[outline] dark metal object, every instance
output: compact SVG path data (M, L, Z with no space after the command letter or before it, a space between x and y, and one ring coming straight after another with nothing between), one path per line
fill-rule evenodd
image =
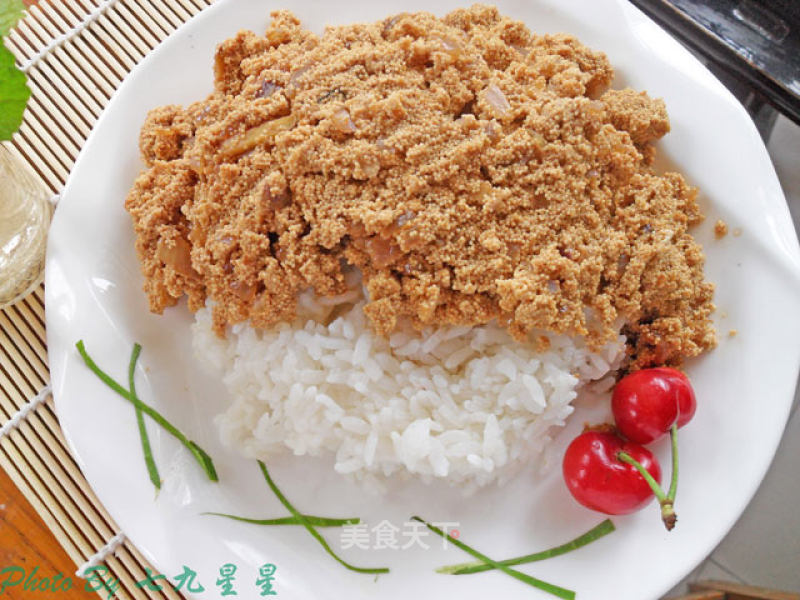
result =
M727 71L710 64L709 67L723 84L732 92L748 111L756 126L765 144L767 144L772 130L778 115L778 112L765 96L753 88L747 81L737 78Z
M767 139L776 115L770 110L772 106L800 125L800 0L630 0L637 6L705 60L718 77L726 84L750 111L764 138Z

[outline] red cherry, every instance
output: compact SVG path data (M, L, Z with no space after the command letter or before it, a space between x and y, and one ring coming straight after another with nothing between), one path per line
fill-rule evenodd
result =
M691 419L696 409L696 400L688 378L681 372L671 368L662 367L640 370L625 377L616 384L612 397L612 410L618 430L623 436L636 443L646 444L661 438L676 424L681 427Z
M662 371L669 371L678 397L679 415L677 422L678 428L682 428L686 424L692 419L696 411L697 405L694 391L688 378L683 372L673 369L663 368Z
M631 513L641 508L653 498L653 491L642 475L630 464L622 462L618 457L620 452L626 453L640 463L658 483L661 478L661 470L657 460L650 451L638 444L625 441L613 433L594 431L587 431L575 438L566 451L562 467L563 475L568 488L575 499L584 506L603 513L615 515Z

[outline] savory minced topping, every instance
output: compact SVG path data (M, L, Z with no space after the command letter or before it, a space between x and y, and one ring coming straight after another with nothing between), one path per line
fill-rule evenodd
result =
M125 203L132 216L151 309L157 313L187 294L192 311L212 299L215 328L223 335L226 325L247 320L260 329L294 318L298 293L310 287L323 297L345 292L344 268L351 264L361 269L370 299L364 310L377 332L388 335L403 318L417 326L484 323L495 319L519 339L535 329L586 336L593 346L608 340L623 321L633 366L677 363L714 345L712 286L703 279L703 252L687 230L703 218L695 201L696 191L677 173L658 174L652 169L653 143L670 129L664 103L632 90L609 90L614 73L605 55L589 49L567 34L533 36L523 24L499 15L496 8L478 5L437 18L428 13L402 14L378 22L327 28L321 37L303 29L290 11L277 11L264 37L243 31L216 50L214 94L188 107L166 106L150 112L139 140L147 170L138 178Z

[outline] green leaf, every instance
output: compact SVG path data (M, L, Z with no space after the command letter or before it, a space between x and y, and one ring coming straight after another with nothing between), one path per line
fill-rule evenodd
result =
M25 7L22 0L0 0L0 36L4 36L13 28L24 13Z
M30 94L25 74L16 68L14 55L0 42L0 140L10 140L12 136L18 129L22 121L22 117Z

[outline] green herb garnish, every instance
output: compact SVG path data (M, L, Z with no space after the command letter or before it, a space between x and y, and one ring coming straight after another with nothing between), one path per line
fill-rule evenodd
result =
M337 555L331 548L324 538L319 534L311 523L300 513L293 506L277 487L270 476L266 466L262 461L257 461L260 467L263 475L269 487L275 495L284 506L306 529L322 546L331 557L348 569L360 573L372 574L389 573L389 568L365 568L352 565Z
M141 407L137 404L135 407L135 413L145 462L151 482L152 482L158 491L161 486L161 481L158 470L153 457L149 437L145 426L144 417ZM135 387L135 370L138 359L141 352L141 345L135 342L131 355L128 377L129 385L129 392L133 397L138 399Z
M22 0L0 0L0 35L4 36L15 26L17 22L22 16L25 10L25 6Z
M214 512L204 512L203 515L207 515L218 516L242 522L260 525L303 525L303 522L295 516L269 519L256 519L243 517L229 514ZM302 515L302 518L311 525L318 527L337 527L351 525L356 525L360 523L360 518L354 518L338 519L308 515Z
M21 124L24 110L31 93L27 85L27 76L16 67L14 55L5 47L0 38L0 140L10 140ZM0 0L0 36L5 36L15 25L24 12L24 4L19 0Z
M575 596L575 592L538 579L521 572L515 570L496 561L481 553L459 540L448 535L438 528L417 516L413 516L412 520L425 524L428 529L445 539L491 568L500 570L512 577L536 588L545 591L565 600L574 600Z
M194 442L190 440L157 411L139 399L136 395L129 392L101 369L88 354L81 339L76 346L87 367L110 388L137 407L185 446L191 452L211 481L218 481L218 477L212 460L207 453Z
M510 559L499 561L497 563L506 566L513 566L526 563L540 561L562 555L586 545L614 531L615 528L611 520L607 519L590 530L576 538L566 543L547 550ZM495 568L483 562L471 562L445 566L437 569L438 573L461 575L483 572Z

